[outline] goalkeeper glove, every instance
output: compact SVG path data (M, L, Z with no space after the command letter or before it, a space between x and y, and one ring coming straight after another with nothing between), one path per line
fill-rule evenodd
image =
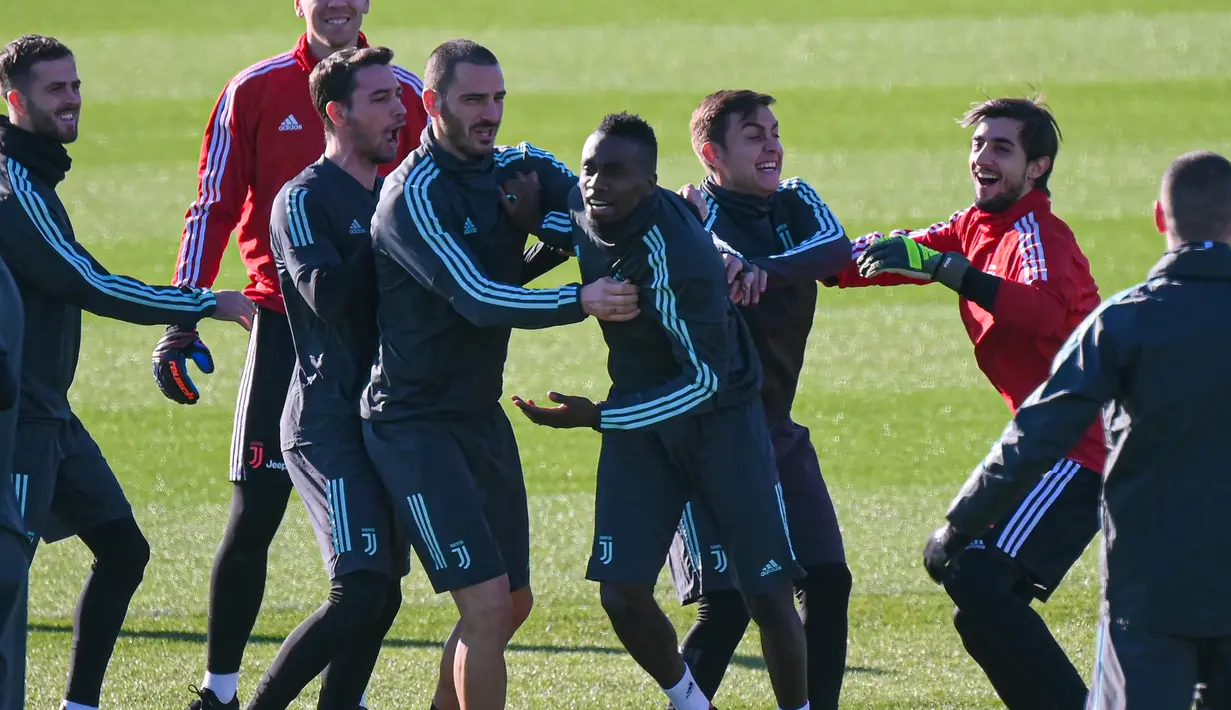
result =
M925 281L939 281L955 291L960 291L963 276L970 265L968 259L956 252L938 252L900 233L874 242L856 261L861 277L872 278L881 274L890 273Z
M191 405L199 401L200 395L197 388L190 378L186 364L189 359L205 374L212 374L215 368L211 353L199 337L197 330L170 325L153 352L152 359L153 374L161 392L169 399L177 403Z
M928 539L923 551L924 565L930 577L938 584L943 584L950 576L957 566L954 560L974 539L967 535L958 531L951 525L947 523L934 531Z

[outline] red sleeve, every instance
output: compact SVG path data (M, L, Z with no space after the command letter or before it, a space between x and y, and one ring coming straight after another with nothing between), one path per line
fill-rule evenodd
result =
M999 283L993 312L996 321L1044 336L1066 337L1071 329L1070 313L1083 281L1093 281L1087 269L1085 274L1078 273L1078 248L1071 230L1060 219L1052 218L1040 222L1029 217L1019 222L1018 255L1014 268Z
M391 172L410 153L419 147L423 133L428 123L428 117L422 102L423 82L418 76L394 64L394 72L403 87L402 101L406 111L406 124L400 134L398 160L381 173Z
M832 278L821 283L827 286L835 286L842 288L901 285L907 284L922 285L931 282L911 278L896 274L884 274L871 278L866 278L859 275L855 261L872 243L884 237L879 233L872 233L861 236L852 242L852 263ZM890 236L906 235L923 245L940 252L962 252L959 222L965 210L953 214L948 221L936 223L926 229L912 231L896 230Z
M255 96L250 91L239 91L249 72L244 72L233 79L219 97L204 133L198 169L199 182L197 198L187 211L173 284L197 287L211 287L218 274L223 254L233 231L240 219L252 180L254 136L243 105L246 96Z

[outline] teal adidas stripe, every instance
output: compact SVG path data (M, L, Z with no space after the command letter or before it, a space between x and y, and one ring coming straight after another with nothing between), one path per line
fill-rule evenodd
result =
M428 550L437 570L442 570L446 568L447 564L431 523L422 494L415 494L407 498L408 503L421 537Z
M703 562L702 558L702 554L696 529L690 502L686 504L685 508L683 521L685 526L686 538L686 545L695 570L700 574Z
M498 148L494 157L496 166L504 167L517 160L529 157L534 157L546 160L568 177L575 177L574 173L561 161L548 151L538 148L527 142L523 142L515 146Z
M560 211L553 211L547 213L542 222L542 228L548 230L568 233L572 231L572 222L568 213Z
M205 288L195 293L185 293L176 288L150 286L132 278L99 272L88 258L74 250L57 225L43 199L28 180L26 167L9 157L7 164L14 195L44 240L93 288L115 298L137 304L172 310L196 312L215 304L215 296Z
M550 310L579 301L579 289L575 286L552 289L532 290L488 280L470 260L455 239L445 230L436 216L429 195L430 185L441 172L432 159L427 158L412 170L405 183L403 193L411 218L424 240L463 290L474 299L484 303L513 308Z
M831 242L846 236L843 228L813 188L800 178L796 177L784 181L780 184L779 191L794 191L806 204L811 207L820 227L818 232L794 247L772 258L790 256L817 246Z
M306 212L306 205L307 189L302 187L295 187L288 191L286 203L287 223L292 246L297 247L306 247L314 243L308 218Z
M792 561L797 559L793 549L793 544L791 541L790 531L786 508L783 495L782 486L780 482L775 485L775 491L784 532L786 537Z
M686 325L678 315L676 297L670 286L665 241L656 225L642 240L651 248L648 261L653 277L648 287L654 291L656 308L667 332L678 340L687 352L690 362L697 373L695 381L677 391L647 402L622 408L602 411L600 427L612 429L631 429L650 425L670 418L693 408L716 393L719 385L718 378L709 366L701 360L697 354Z

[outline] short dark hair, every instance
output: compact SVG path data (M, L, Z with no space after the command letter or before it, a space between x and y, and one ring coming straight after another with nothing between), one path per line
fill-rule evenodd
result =
M392 62L394 54L391 49L385 47L347 48L334 53L319 62L309 76L310 93L327 132L332 133L333 126L327 112L327 105L331 102L339 102L349 107L353 93L356 87L356 75L364 67L376 65L388 66Z
M471 40L465 39L455 39L446 42L435 48L428 58L424 76L424 87L444 94L455 78L457 65L465 63L483 66L497 66L499 63L495 55L485 47Z
M600 122L595 132L608 136L625 138L636 143L646 150L648 157L650 170L657 170L658 144L654 130L647 121L638 115L625 112L607 114Z
M33 66L44 61L51 61L73 56L71 50L57 39L37 34L26 34L11 41L0 52L0 90L6 92L13 89L24 90Z
M772 95L746 90L722 90L709 94L693 112L690 125L692 148L699 159L708 167L702 155L702 149L705 143L714 143L725 148L725 136L731 116L737 116L741 119L746 119L756 112L759 108L772 106L776 100Z
M1035 187L1050 195L1048 181L1052 172L1062 136L1056 119L1044 102L1041 94L1028 98L1002 98L992 99L976 104L964 114L960 122L963 127L971 127L987 119L1006 118L1017 121L1021 124L1019 138L1029 162L1047 156L1050 160L1049 168L1034 182Z
M1195 151L1183 155L1173 161L1162 177L1160 201L1162 205L1168 230L1182 241L1231 241L1231 162L1224 156L1208 151Z

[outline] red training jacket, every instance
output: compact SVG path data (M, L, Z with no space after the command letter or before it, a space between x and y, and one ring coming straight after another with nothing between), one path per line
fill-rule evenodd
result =
M291 51L263 60L238 73L225 87L214 108L204 134L200 158L198 197L187 211L173 284L208 288L215 282L231 232L238 226L237 244L250 279L243 292L260 306L284 312L277 271L270 248L269 221L273 200L284 184L321 156L325 146L324 125L311 99L308 79L318 61L310 51L305 34ZM400 136L398 161L382 166L380 173L387 176L405 156L417 148L428 119L421 100L423 83L416 75L396 65L393 70L402 84L407 123ZM359 35L359 46L368 46L365 35Z
M987 213L973 206L954 214L950 219L909 235L932 250L962 253L975 268L1001 278L994 306L994 316L972 301L959 298L959 312L972 342L977 364L1013 411L1050 375L1051 362L1070 333L1101 303L1087 260L1066 223L1052 213L1049 197L1041 190L1033 190L1003 213ZM1093 471L1103 472L1106 456L1101 420L1094 424L1069 457ZM884 274L871 279L861 277L853 263L828 284L844 287L927 283L895 274ZM856 257L881 235L870 233L851 244Z

